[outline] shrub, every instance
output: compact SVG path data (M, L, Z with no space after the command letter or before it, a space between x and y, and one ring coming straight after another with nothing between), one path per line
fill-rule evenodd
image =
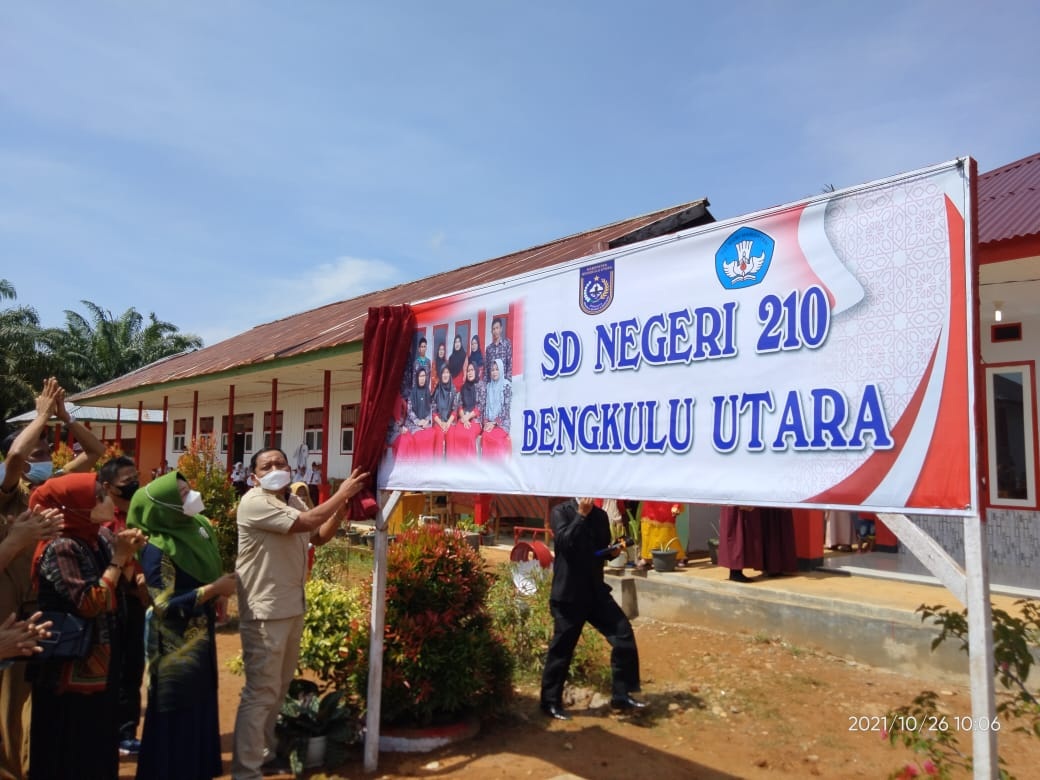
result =
M505 705L511 693L512 664L504 641L494 629L485 602L491 582L479 554L454 533L428 527L406 529L388 549L385 629L381 710L383 723L394 725L426 725L453 721L465 716L490 714ZM340 649L343 660L338 676L339 685L363 695L367 690L369 635L368 620L355 617ZM362 602L361 615L367 615L371 608L371 592Z
M911 703L886 713L886 722L894 724L887 735L891 744L900 743L926 758L919 765L926 773L948 778L954 769L973 770L973 758L959 748L958 733L981 728L998 731L1004 725L1032 736L1040 736L1040 699L1027 685L1030 672L1035 663L1033 649L1040 639L1040 601L1021 600L1014 602L1020 611L1020 617L992 607L994 674L1004 690L998 693L997 716L992 722L981 724L971 723L964 729L963 719L949 716L938 695L931 691L922 691ZM942 630L932 644L932 651L950 637L959 642L961 650L967 654L969 647L967 609L955 612L940 605L922 605L916 610L924 621L929 619ZM909 764L892 773L892 777L915 776L919 767ZM998 768L1000 778L1010 777L1005 768Z
M238 539L236 513L239 497L217 455L215 444L211 437L192 438L189 447L178 460L177 469L201 495L205 505L204 514L211 520L224 570L233 571L235 566Z
M317 678L323 690L331 684L342 664L342 658L339 651L344 638L352 629L353 623L367 621L367 615L363 612L361 595L340 585L313 578L305 586L307 608L305 613L298 665L299 669L313 673Z
M504 564L498 568L489 596L489 606L495 627L505 639L519 679L527 683L535 683L540 677L549 643L553 633L553 621L549 606L551 575L536 579L536 591L529 595L521 595L515 586L513 577L517 564ZM572 660L568 677L569 683L601 689L609 687L611 680L609 661L610 646L599 633L590 628L583 631Z

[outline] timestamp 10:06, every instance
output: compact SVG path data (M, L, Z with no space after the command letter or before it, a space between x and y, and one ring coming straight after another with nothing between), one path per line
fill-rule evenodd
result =
M962 732L983 731L1000 731L1001 725L997 717L990 719L984 717L932 715L924 716L903 715L887 716L850 716L848 730L852 732L882 732L886 734L894 730L914 732L928 731L933 732L941 732L958 731Z

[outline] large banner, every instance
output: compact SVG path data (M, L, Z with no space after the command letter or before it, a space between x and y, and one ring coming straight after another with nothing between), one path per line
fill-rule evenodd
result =
M670 500L698 503L862 508L917 513L975 514L977 503L971 350L970 165L962 160L614 250L413 306L419 322L379 477L381 488Z

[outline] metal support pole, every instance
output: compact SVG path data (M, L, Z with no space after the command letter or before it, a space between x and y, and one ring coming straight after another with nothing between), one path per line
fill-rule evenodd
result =
M370 629L369 670L367 697L366 728L364 746L364 771L375 772L378 764L379 733L381 713L381 695L383 660L383 640L385 625L385 598L387 575L386 555L388 542L387 533L388 519L402 495L401 491L394 491L376 516L373 560L372 611Z
M999 777L997 731L990 727L996 720L995 701L993 633L988 568L988 539L985 525L978 516L964 518L964 534L969 652L969 664L973 728L972 733L974 777L978 780Z

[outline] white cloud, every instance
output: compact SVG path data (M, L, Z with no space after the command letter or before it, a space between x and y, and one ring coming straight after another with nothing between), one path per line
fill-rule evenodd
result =
M303 311L332 302L353 298L366 293L386 288L401 281L402 275L399 269L381 260L370 260L346 256L338 258L332 262L301 270L301 275L288 277L280 287L289 294L280 294L278 298L286 298L298 305L293 311Z

